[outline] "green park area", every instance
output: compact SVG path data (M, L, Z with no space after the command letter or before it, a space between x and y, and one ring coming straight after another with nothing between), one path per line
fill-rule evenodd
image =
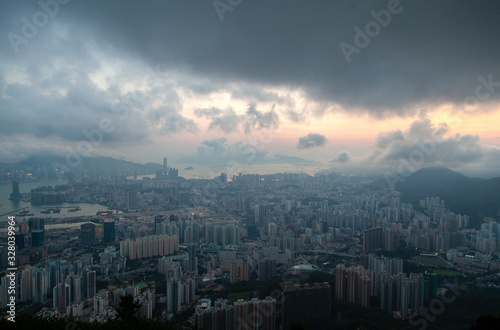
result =
M427 266L439 268L452 268L448 263L444 261L441 257L437 256L427 256L421 255L416 257L415 256L415 261L419 262L424 265Z
M435 269L431 270L439 276L446 276L453 277L457 275L457 272L453 270L452 270Z
M250 300L250 294L247 292L237 292L235 293L231 293L230 296L230 303L232 304L239 299L243 299L246 301Z

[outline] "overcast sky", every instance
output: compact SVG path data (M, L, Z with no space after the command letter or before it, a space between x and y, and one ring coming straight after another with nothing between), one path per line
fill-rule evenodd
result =
M500 175L500 3L496 1L421 1L415 0L273 1L228 0L214 1L4 1L0 1L0 161L15 161L39 154L110 156L143 163L168 157L172 166L218 165L222 168L235 165L296 165L338 169L343 171L396 172L405 167L411 170L426 166L447 166L471 175L488 177Z

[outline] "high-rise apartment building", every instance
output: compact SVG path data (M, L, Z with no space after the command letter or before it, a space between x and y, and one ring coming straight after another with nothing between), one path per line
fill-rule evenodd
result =
M368 253L375 250L383 248L383 229L379 227L367 230L363 232L363 251L364 253Z
M238 265L237 263L233 261L230 265L230 283L233 284L237 282L238 280Z
M110 242L114 242L116 237L115 230L115 221L113 220L105 220L104 223L104 234L103 238L104 242L108 243Z
M95 224L91 223L86 223L79 226L81 227L80 234L80 238L82 245L86 245L86 246L94 244L95 240Z
M301 285L297 284L291 285L287 285L283 287L283 297L282 324L286 329L290 324L299 322L312 329L325 323L330 319L331 313L331 289L330 284L326 283L316 283L311 286L307 284Z
M188 246L188 272L196 272L197 270L197 264L196 249L196 245L192 244Z

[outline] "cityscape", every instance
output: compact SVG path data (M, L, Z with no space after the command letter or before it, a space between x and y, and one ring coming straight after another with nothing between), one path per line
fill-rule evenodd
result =
M139 317L177 323L183 327L202 329L286 329L295 324L311 327L334 327L351 324L336 318L333 311L341 305L380 310L387 319L406 323L408 327L417 326L443 312L439 306L478 289L498 290L500 284L498 244L499 224L493 217L478 218L452 212L439 197L423 197L417 205L405 203L402 195L394 187L380 186L375 179L345 175L335 172L308 175L303 173L239 174L229 178L226 172L212 179L184 179L164 158L155 173L140 179L102 170L109 175L76 171L67 173L58 179L56 171L31 170L59 183L54 186L42 186L25 193L19 184L29 176L32 181L36 177L24 169L1 173L3 178L12 178L10 200L13 205L27 198L34 204L42 203L52 212L43 217L32 217L27 208L9 213L15 221L15 277L5 271L0 288L1 307L8 310L10 282L15 282L18 313L32 313L43 318L67 316L77 320L104 323L117 317L122 296L131 295L140 306L136 312ZM80 207L70 207L66 217L54 218L61 203L99 203L102 209L93 215L78 215ZM13 268L8 253L10 244L2 244L1 251L2 270ZM12 223L2 222L2 242L7 242L7 228ZM433 167L432 172L450 171Z
M0 1L0 127L0 329L195 329L199 330L390 329L500 329L500 123L499 4L494 1L441 1L381 0L254 2L244 0L186 1L93 0Z

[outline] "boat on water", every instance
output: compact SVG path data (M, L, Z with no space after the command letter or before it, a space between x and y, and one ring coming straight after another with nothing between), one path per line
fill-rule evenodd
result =
M61 212L61 208L49 208L45 209L39 212L42 213L46 214L55 213L59 213Z
M109 210L107 211L99 211L95 214L98 216L103 215L108 216L113 215L113 211L109 211Z
M73 208L68 209L68 212L76 212L82 209L78 206Z

